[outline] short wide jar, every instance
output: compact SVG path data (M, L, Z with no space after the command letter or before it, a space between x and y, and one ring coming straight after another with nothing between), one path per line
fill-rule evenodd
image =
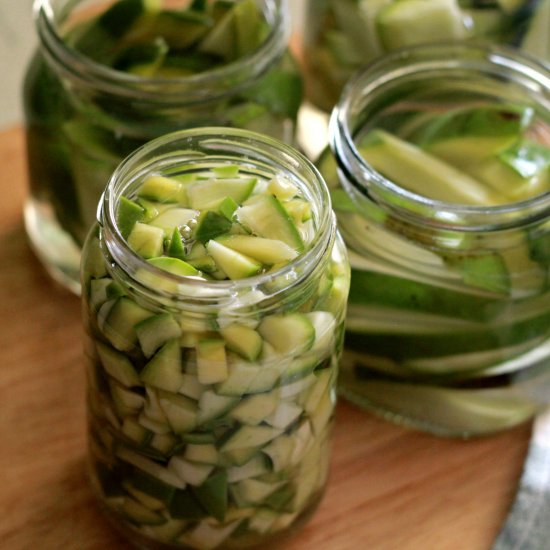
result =
M143 143L172 131L193 127L226 126L261 132L289 143L294 140L296 118L301 99L301 79L297 66L287 50L290 27L288 8L282 0L192 1L152 2L145 0L118 0L114 2L71 0L35 0L35 18L39 42L38 50L28 68L23 91L30 186L30 196L25 209L26 228L34 250L51 275L60 283L78 293L80 251L85 237L95 218L97 204L111 174L122 159Z
M414 47L382 58L350 82L331 118L330 148L317 163L329 185L340 229L349 250L352 273L340 387L342 395L393 420L442 435L465 436L491 433L525 422L550 400L550 74L543 64L507 49L460 45Z
M88 383L89 463L93 487L105 512L119 529L140 548L244 548L260 546L292 532L312 514L323 493L329 468L330 434L335 402L335 386L344 330L344 322L350 269L345 248L337 232L328 190L316 169L301 154L271 138L241 130L208 128L178 132L152 141L127 158L113 174L100 205L99 222L91 232L83 250L82 280ZM215 173L232 174L225 181L228 188L235 188L234 166L239 166L241 178L256 179L260 198L272 203L275 196L265 194L265 183L283 177L308 204L309 245L293 259L247 278L223 277L205 279L164 270L139 255L130 247L119 218L126 201L149 175L182 182L194 178L199 184ZM206 202L220 199L218 185ZM291 201L288 185L277 188ZM210 252L212 240L204 245Z

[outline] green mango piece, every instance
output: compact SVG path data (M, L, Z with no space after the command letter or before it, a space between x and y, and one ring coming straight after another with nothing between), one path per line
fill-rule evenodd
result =
M215 518L220 522L224 521L228 505L228 488L227 473L224 471L220 471L207 479L201 486L192 489L194 495L203 507Z
M175 519L182 519L197 520L208 516L209 514L201 504L190 489L186 489L182 490L176 490L171 500L169 508L170 516Z

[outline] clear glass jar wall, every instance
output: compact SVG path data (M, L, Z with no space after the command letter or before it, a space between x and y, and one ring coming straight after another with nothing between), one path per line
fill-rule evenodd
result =
M113 175L102 202L99 224L91 231L83 250L82 278L88 381L89 458L93 486L105 511L119 529L141 548L241 548L261 545L295 530L312 512L322 496L328 470L330 430L335 401L335 387L349 281L349 266L343 241L339 237L326 186L312 165L289 147L263 136L238 130L216 128L175 133L153 141L128 158ZM234 165L240 166L239 177L257 180L251 198L243 204L256 208L262 202L264 183L284 177L312 207L303 229L309 227L309 243L302 253L257 275L234 280L175 275L142 258L145 241L139 242L122 220L130 199L150 173L196 187L186 195L197 198L197 188L210 201L220 186L209 182L205 174L230 173L232 177L218 180L230 195L235 188ZM164 226L156 216L149 226L130 215L135 232ZM181 215L182 208L167 202L163 218ZM285 186L276 188L287 198L279 203L289 212L293 203ZM218 244L242 236L234 227ZM138 197L137 204L151 208L151 187L147 200ZM204 246L218 260L210 240ZM242 220L239 207L232 218ZM179 228L178 235L186 235L186 228ZM216 202L222 211L221 194Z
M517 47L550 63L550 0L358 0L307 0L306 15L307 23L304 27L303 52L307 98L320 109L329 113L337 102L345 83L355 71L380 56L399 48L430 42L454 40L463 41L486 41Z
M344 396L387 417L442 435L463 436L490 433L524 422L550 400L550 253L550 74L545 66L504 49L461 46L416 47L381 59L349 84L332 116L330 130L331 151L324 152L318 164L329 185L340 228L350 254L352 277L348 309L346 341L339 386Z
M112 4L100 1L36 0L35 15L40 46L28 70L24 87L24 96L31 197L26 204L26 227L35 251L53 276L63 284L78 292L78 266L83 239L94 220L97 203L110 175L121 160L138 146L153 138L174 130L202 126L230 126L259 131L288 142L293 142L297 111L301 100L301 79L294 62L286 50L290 26L285 0L240 0L231 4L222 0L161 2L142 0L118 0Z

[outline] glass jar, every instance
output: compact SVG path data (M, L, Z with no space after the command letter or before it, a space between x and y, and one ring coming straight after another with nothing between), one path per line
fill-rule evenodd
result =
M350 82L332 116L330 126L330 146L317 163L328 184L341 232L349 251L352 274L347 316L345 349L338 386L345 397L390 419L442 435L465 436L492 433L525 421L550 400L550 253L550 75L544 65L503 48L460 45L414 47L383 57ZM515 195L524 183L534 186L525 196ZM524 181L519 174L522 162L530 177ZM511 192L509 198L494 199L493 194Z
M88 425L90 469L93 487L109 517L139 548L242 548L265 544L295 530L315 509L323 492L328 471L330 428L334 411L337 368L342 345L349 273L346 250L337 232L328 191L318 172L302 155L282 143L262 135L235 129L210 128L177 132L152 141L127 158L113 174L100 205L98 224L92 230L83 249L82 294L86 332ZM149 174L183 178L193 174L198 177L229 165L239 165L241 173L264 182L282 176L292 182L311 206L311 241L306 250L284 265L255 276L233 280L207 280L175 275L152 265L134 253L121 233L119 206ZM254 354L246 352L246 342L260 342ZM206 351L209 342L217 342L215 354ZM204 375L216 371L215 379Z
M398 48L429 42L456 40L460 41L483 40L518 47L546 61L550 61L549 32L550 0L515 0L509 1L447 0L307 0L303 42L303 59L307 98L322 111L329 112L337 102L345 83L355 71L378 57Z
M287 49L290 24L285 0L240 0L233 4L221 1L192 2L188 0L169 2L161 10L160 3L143 0L118 0L108 10L103 1L35 0L35 16L40 46L28 69L24 86L24 95L30 192L25 211L26 226L33 248L52 276L75 292L79 292L78 267L82 243L95 217L96 205L110 175L121 160L134 149L150 139L178 129L209 126L230 126L259 131L291 143L293 139L297 112L301 99L301 77ZM240 8L239 17L228 18ZM254 39L253 28L259 32Z

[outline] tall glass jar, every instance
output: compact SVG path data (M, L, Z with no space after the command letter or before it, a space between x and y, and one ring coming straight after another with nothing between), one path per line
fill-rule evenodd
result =
M462 41L481 40L518 47L550 63L550 0L490 0L486 1L470 0L307 0L303 42L303 57L306 85L306 94L309 100L321 110L329 113L337 102L345 83L355 71L384 54L399 48L423 43L453 40Z
M272 138L241 130L208 128L178 132L152 141L127 158L113 174L100 205L98 224L92 230L83 249L82 280L88 383L87 389L90 469L94 489L109 518L140 548L239 548L259 546L292 532L312 514L323 492L328 472L330 428L334 410L337 369L342 345L349 273L346 250L337 232L327 187L314 167L300 154ZM258 193L247 204L276 200L265 192L265 182L273 181L290 202L282 202L289 211L293 200L286 191L293 186L309 205L309 244L293 259L246 278L209 278L176 275L139 256L131 246L133 236L123 237L122 209L149 175L162 181L195 181L199 188L216 173L231 173L231 177L221 181L231 191L235 186L235 165L241 177L255 180ZM239 208L231 219L242 221ZM190 225L177 234L187 235ZM236 226L227 238L235 238ZM204 244L210 253L212 240Z
M453 45L415 47L382 58L349 84L330 121L330 147L318 164L329 186L340 229L349 250L352 271L344 358L339 382L342 395L391 419L441 435L464 436L491 433L525 421L550 400L550 74L544 65L506 49Z
M293 142L297 111L301 100L301 80L294 62L286 50L289 33L288 11L284 0L239 0L231 4L222 0L161 2L142 0L118 0L112 4L101 1L35 0L35 16L40 46L29 67L24 86L24 96L30 188L30 196L25 209L26 228L35 251L53 277L75 292L79 292L78 267L82 243L94 219L97 202L113 170L124 157L144 142L173 130L203 126L230 126L259 131L288 142Z

